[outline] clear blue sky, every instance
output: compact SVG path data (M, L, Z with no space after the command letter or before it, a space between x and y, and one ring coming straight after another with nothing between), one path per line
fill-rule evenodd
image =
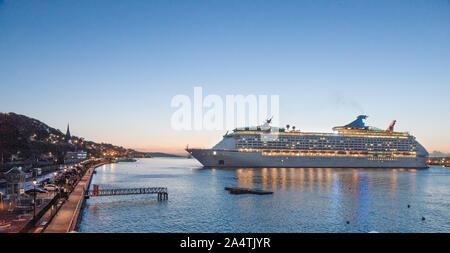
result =
M398 120L398 130L409 131L430 150L450 151L450 1L194 1L55 1L41 1L0 0L0 111L21 113L35 118L63 130L69 121L73 134L97 141L103 141L144 150L180 151L188 143L194 146L211 146L219 140L224 131L173 131L170 127L170 119L174 109L170 107L171 98L177 94L193 95L193 86L202 86L205 94L217 94L223 96L230 94L280 94L281 124L289 123L305 131L330 131L333 126L347 123L362 113L370 115L368 124L384 128L394 119Z

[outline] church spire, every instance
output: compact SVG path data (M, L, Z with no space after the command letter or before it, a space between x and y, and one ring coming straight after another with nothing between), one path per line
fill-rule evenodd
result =
M67 126L66 137L66 139L69 143L71 139L71 136L69 126L69 122Z

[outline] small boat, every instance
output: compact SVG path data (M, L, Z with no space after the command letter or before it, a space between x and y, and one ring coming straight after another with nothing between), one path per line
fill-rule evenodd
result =
M273 194L273 192L271 191L267 191L260 189L241 188L236 187L225 187L225 190L229 191L230 194L251 194L262 195Z

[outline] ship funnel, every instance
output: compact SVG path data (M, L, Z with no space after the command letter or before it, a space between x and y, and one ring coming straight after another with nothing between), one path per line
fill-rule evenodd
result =
M394 127L396 123L396 120L394 120L389 126L387 130L385 131L389 132L393 132L394 131Z
M369 117L365 115L361 115L357 117L357 119L349 124L345 125L344 127L360 128L364 128L366 127L365 124L365 120Z

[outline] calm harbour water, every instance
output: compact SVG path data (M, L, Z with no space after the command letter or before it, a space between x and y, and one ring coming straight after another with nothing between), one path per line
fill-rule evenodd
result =
M267 232L359 232L364 233L372 231L385 232L450 232L450 168L434 166L427 170L383 169L310 169L288 168L246 169L203 169L195 159L173 158L139 159L137 163L122 163L105 165L98 168L91 184L98 184L100 188L121 188L167 186L169 191L169 200L157 202L156 195L137 195L89 198L86 202L78 232L234 232L238 233ZM232 195L223 189L228 186L252 187L275 191L273 195Z

